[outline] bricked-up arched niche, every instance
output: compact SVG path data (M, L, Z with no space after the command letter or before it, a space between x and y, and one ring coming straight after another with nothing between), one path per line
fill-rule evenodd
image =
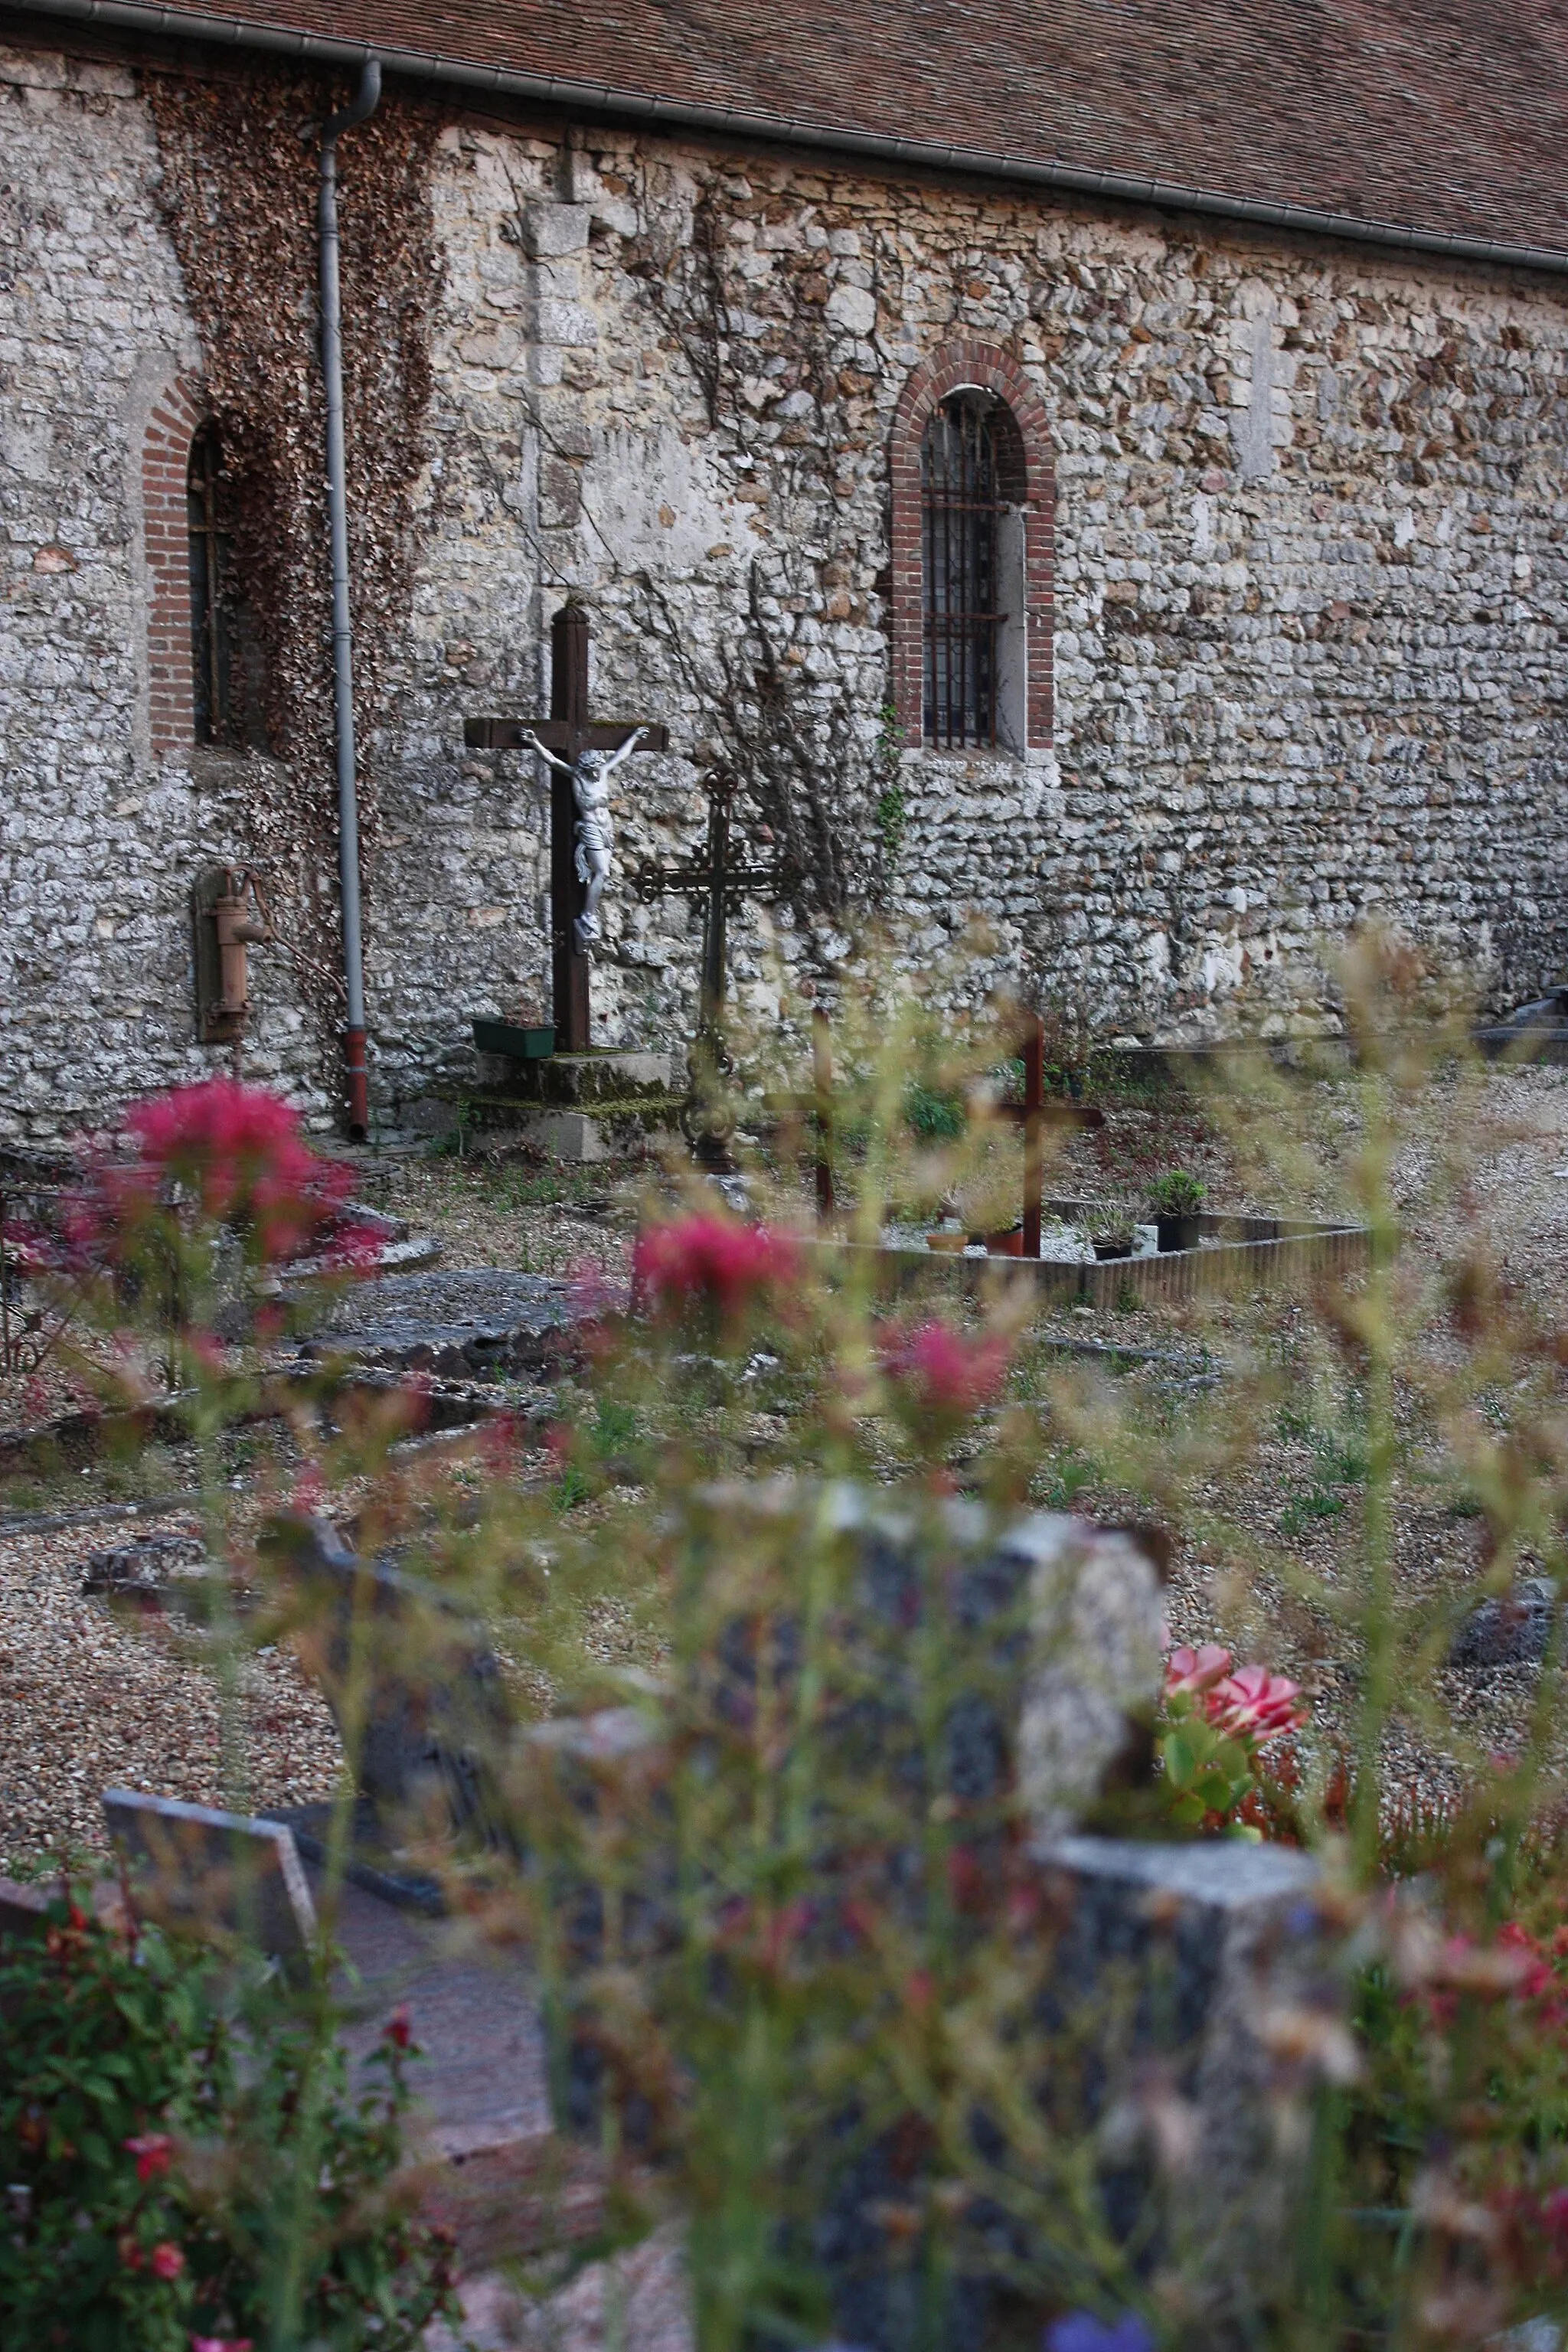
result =
M191 449L204 419L190 386L176 382L155 402L145 430L142 460L142 514L146 573L151 746L155 756L187 751L195 740L188 492Z
M183 751L195 744L267 750L266 677L260 638L235 553L235 486L226 467L221 429L202 413L195 388L180 382L161 396L147 425L142 455L143 530L147 574L151 744L155 756Z
M997 750L1019 755L1050 744L1054 470L1046 413L1038 394L1014 359L996 346L964 340L943 347L911 374L898 404L892 446L892 693L905 744L942 750L989 749L993 719ZM994 675L977 698L973 663L955 651L958 639L986 635L954 627L954 608L978 589L994 600ZM984 740L976 746L968 740L978 717Z

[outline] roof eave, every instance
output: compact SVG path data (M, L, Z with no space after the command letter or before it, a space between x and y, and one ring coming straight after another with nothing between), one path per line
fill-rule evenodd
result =
M836 154L949 172L1360 243L1388 249L1568 276L1568 251L1458 235L1299 205L1236 195L1189 184L873 132L730 107L708 106L560 76L541 76L416 51L340 39L146 0L5 0L4 13L71 22L352 67L375 55L386 71L408 78L610 117L735 138L788 143Z

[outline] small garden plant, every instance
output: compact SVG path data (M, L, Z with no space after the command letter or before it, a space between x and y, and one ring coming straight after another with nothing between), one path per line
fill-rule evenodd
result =
M1150 1206L1156 1215L1174 1217L1194 1215L1202 1211L1206 1195L1203 1181L1188 1171L1170 1170L1160 1174L1150 1185L1148 1198Z
M0 2126L9 2210L0 2238L0 2313L6 2343L80 2352L238 2352L239 2346L313 2345L341 2352L414 2352L432 2317L455 2315L449 2245L414 2216L397 2181L407 2104L407 2029L395 2017L356 2087L326 2018L264 1975L229 1970L149 1928L121 1930L61 1897L38 1937L0 1946Z

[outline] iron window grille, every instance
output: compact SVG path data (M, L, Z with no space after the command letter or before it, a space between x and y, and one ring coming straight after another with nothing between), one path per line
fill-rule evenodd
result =
M997 736L1000 634L1007 615L999 608L1003 519L1012 502L1005 494L1012 454L1003 436L1012 421L1004 403L984 393L960 392L945 400L927 422L921 448L923 685L923 735L939 749L995 745Z

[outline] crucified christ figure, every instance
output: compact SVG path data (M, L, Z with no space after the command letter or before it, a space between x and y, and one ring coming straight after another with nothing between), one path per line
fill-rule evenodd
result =
M584 951L599 938L598 908L612 871L614 835L610 806L609 778L650 730L639 725L614 752L585 748L574 762L556 756L529 730L522 730L520 740L534 749L552 767L571 778L576 816L574 858L575 874L586 889L585 903L573 928L578 950Z

